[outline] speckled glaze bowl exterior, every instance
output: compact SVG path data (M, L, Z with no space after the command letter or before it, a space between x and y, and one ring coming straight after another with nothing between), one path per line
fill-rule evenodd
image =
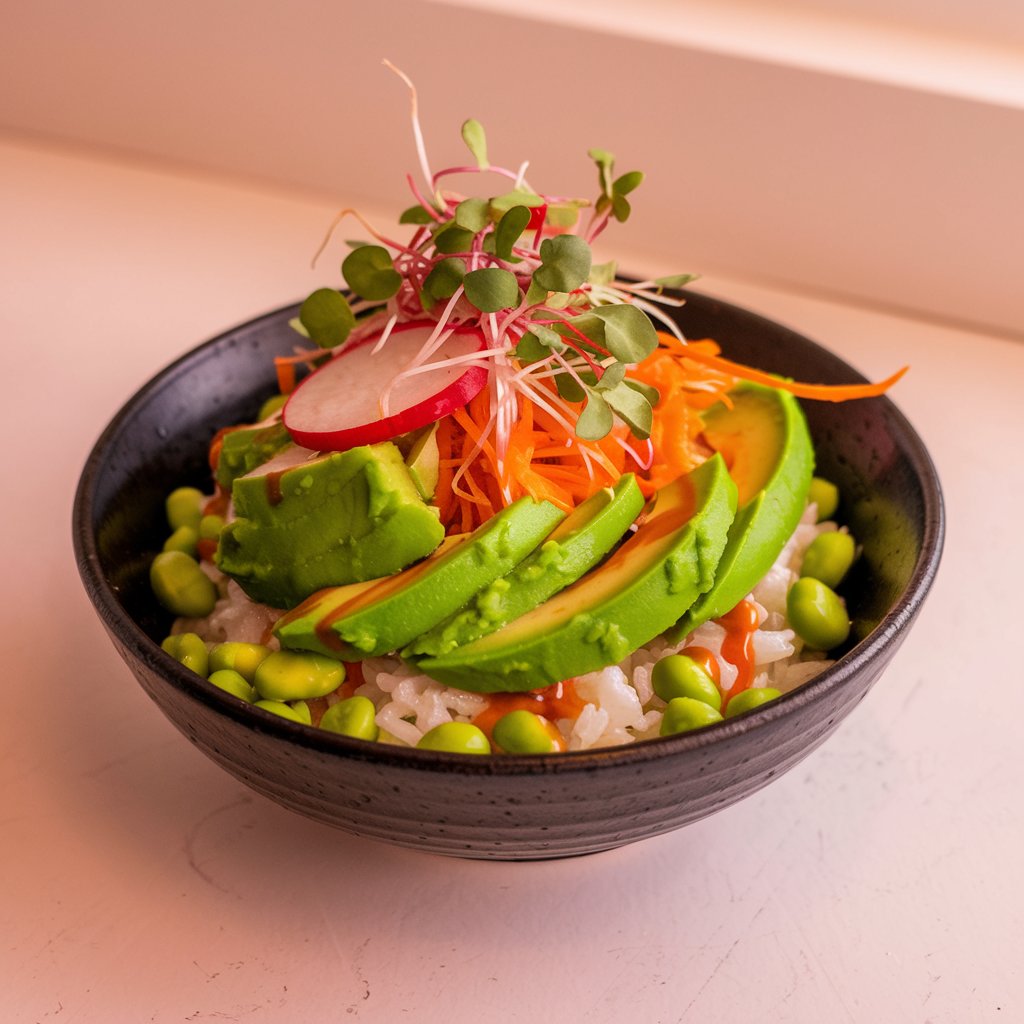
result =
M88 593L118 652L151 698L190 741L242 782L285 807L360 836L445 855L506 860L566 857L609 849L676 829L745 798L787 770L823 742L867 692L893 656L922 606L939 564L944 530L942 498L934 467L919 437L886 397L844 404L804 403L818 452L818 472L838 482L843 496L842 514L865 549L844 589L855 627L847 651L818 679L766 706L702 731L600 751L538 756L474 757L371 744L296 724L234 699L182 667L158 647L170 624L148 590L148 565L164 539L163 498L172 487L186 482L208 488L207 445L218 426L247 420L274 387L272 356L289 351L295 338L287 323L298 307L289 307L238 327L194 350L159 374L128 401L100 437L84 469L74 504L73 534L79 569ZM864 380L841 360L802 336L744 310L690 293L686 305L675 314L688 338L714 337L730 357L798 379L838 383Z

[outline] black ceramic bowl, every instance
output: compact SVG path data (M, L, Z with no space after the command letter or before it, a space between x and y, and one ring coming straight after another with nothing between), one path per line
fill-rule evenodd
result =
M824 675L761 709L702 731L605 750L557 755L473 757L366 743L292 723L234 699L181 666L158 647L170 624L148 590L148 565L164 539L163 496L184 482L207 488L206 446L217 427L250 419L261 400L275 390L271 356L291 350L293 307L261 317L202 345L160 373L127 403L100 437L84 469L75 500L73 531L78 564L88 594L119 653L149 695L178 729L205 753L244 783L290 809L360 836L436 853L476 858L523 859L562 857L604 850L676 829L752 794L814 750L865 695L895 653L920 609L938 567L943 537L943 507L936 472L919 437L885 397L842 404L804 403L817 448L819 473L839 483L843 498L842 514L865 550L844 590L855 626L849 649ZM677 316L688 337L715 337L732 358L803 380L844 383L864 380L841 360L800 335L748 312L692 294Z

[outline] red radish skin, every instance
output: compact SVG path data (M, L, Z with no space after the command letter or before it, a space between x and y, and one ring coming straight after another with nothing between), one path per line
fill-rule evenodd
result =
M414 321L396 325L383 348L375 355L372 351L381 334L376 334L342 351L300 383L283 408L283 422L295 443L315 451L341 451L386 440L430 424L466 405L488 383L487 367L460 364L414 375L398 383L391 391L388 402L391 415L381 417L380 400L384 387L417 356L437 324L431 321ZM443 366L449 360L485 349L485 340L479 329L460 325L427 362Z

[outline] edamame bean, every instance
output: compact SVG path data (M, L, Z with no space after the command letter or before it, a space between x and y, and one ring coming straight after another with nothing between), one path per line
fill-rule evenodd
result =
M827 586L834 589L839 585L853 564L856 546L853 537L844 532L828 532L820 535L813 540L805 552L801 568L801 576L818 579Z
M172 530L176 530L179 526L189 526L197 530L202 514L202 508L205 498L201 491L193 487L180 487L171 492L165 500L165 509L168 523Z
M817 521L821 522L833 518L839 506L839 491L837 486L824 478L814 476L811 482L807 499L817 505Z
M729 700L725 713L726 719L730 718L776 699L781 695L777 689L769 687L752 687L738 693Z
M243 676L247 682L252 683L257 668L271 653L270 648L260 644L228 641L215 645L210 652L210 671L233 670Z
M209 676L209 682L221 689L249 703L253 703L258 696L248 680L238 672L227 668L222 668L211 672Z
M289 396L282 394L278 394L270 397L261 405L257 418L257 422L261 422L283 407Z
M198 525L198 536L201 539L212 540L217 540L225 524L225 520L222 516L214 514L202 516Z
M375 721L376 711L374 704L368 697L356 695L331 705L324 713L319 724L321 728L343 735L370 741L377 741L380 731Z
M198 535L196 528L184 525L179 527L168 537L163 546L163 551L180 551L194 557L197 551Z
M270 712L292 721L307 725L311 725L311 716L308 706L301 700L292 704L274 700L261 699L255 702L254 706Z
M706 703L717 711L721 710L721 694L711 677L698 663L688 656L681 654L673 654L660 659L655 665L652 671L652 683L655 693L667 703L677 697L689 697Z
M343 683L345 678L345 669L342 663L326 656L304 652L276 651L267 656L257 667L254 674L253 683L262 698L281 701L313 699L330 693Z
M703 701L688 697L676 697L669 702L664 712L659 734L666 736L689 731L720 722L724 719L719 711Z
M827 651L842 644L849 637L850 623L843 603L836 593L819 580L809 577L800 578L791 588L787 596L787 613L790 624L800 637L813 649Z
M189 632L167 636L161 643L162 649L173 657L187 668L205 678L208 672L208 650L206 644L197 634Z
M417 744L417 748L438 751L471 754L491 754L491 747L486 735L480 728L470 723L462 722L447 722L434 727L425 734Z
M204 573L195 559L181 551L165 551L157 555L150 567L150 583L156 597L167 610L178 616L187 617L203 617L211 613L217 600L216 587L210 578Z
M558 752L562 747L552 732L553 726L544 718L525 709L517 709L502 716L494 725L493 734L494 741L506 752L514 754L534 754Z

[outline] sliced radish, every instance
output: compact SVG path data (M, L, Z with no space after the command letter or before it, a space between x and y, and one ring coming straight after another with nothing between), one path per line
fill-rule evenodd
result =
M466 404L483 389L489 376L486 367L451 361L483 350L486 341L477 328L458 326L424 365L431 367L399 380L389 391L387 416L381 416L381 397L398 373L407 368L422 349L437 325L430 321L415 321L397 325L379 352L373 352L379 333L345 349L304 380L296 389L282 410L285 427L298 445L319 451L344 451L352 447L384 441L435 422Z

